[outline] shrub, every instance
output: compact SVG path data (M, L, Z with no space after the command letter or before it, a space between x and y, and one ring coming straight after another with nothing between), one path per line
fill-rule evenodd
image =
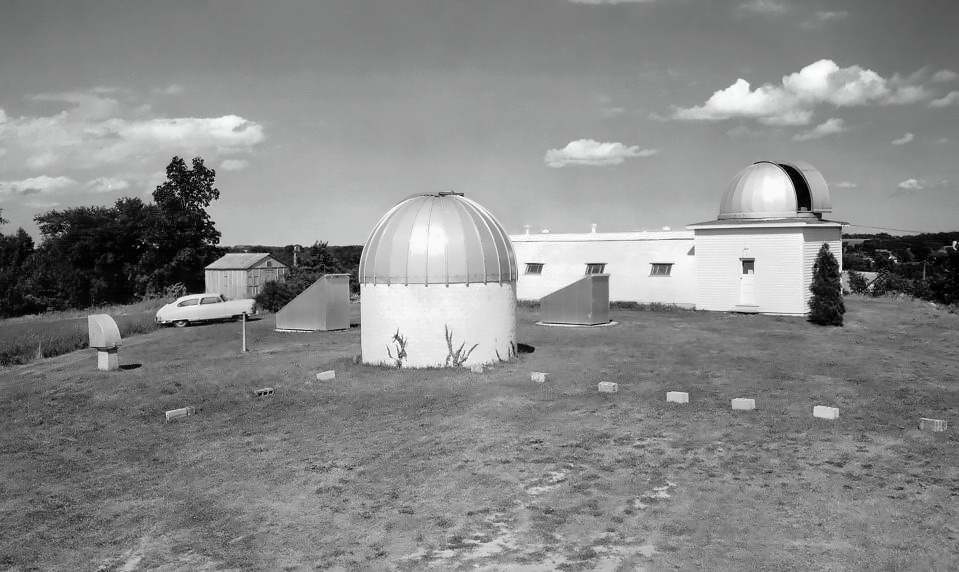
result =
M830 251L828 244L824 243L820 249L813 270L813 277L810 289L813 295L809 301L810 312L808 318L810 322L822 325L829 325L842 326L845 309L842 297L840 272L838 262Z
M298 293L287 284L274 281L269 281L264 284L260 292L256 295L255 300L260 307L272 312L276 312L293 299Z
M861 274L852 270L851 269L848 273L849 288L852 293L857 294L865 294L868 290L868 282L865 277Z

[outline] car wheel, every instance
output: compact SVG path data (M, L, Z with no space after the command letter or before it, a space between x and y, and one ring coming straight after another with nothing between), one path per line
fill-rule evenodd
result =
M188 320L177 320L173 323L175 327L181 328L185 327L190 324Z

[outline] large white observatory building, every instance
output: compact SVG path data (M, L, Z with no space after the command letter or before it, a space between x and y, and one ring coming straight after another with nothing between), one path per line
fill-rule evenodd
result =
M684 231L559 234L527 234L511 236L520 270L516 295L523 300L536 300L590 273L609 274L609 300L672 304L704 310L801 315L807 313L813 264L821 245L826 242L841 265L841 235L843 223L822 218L832 210L829 188L820 172L807 163L759 161L745 168L733 178L721 200L718 219L689 225Z
M479 204L457 193L437 193L412 196L402 201L386 213L373 228L362 252L359 268L361 299L361 348L363 363L407 367L451 367L490 363L512 358L516 351L516 324L515 320L517 265L513 247L505 230L491 213Z

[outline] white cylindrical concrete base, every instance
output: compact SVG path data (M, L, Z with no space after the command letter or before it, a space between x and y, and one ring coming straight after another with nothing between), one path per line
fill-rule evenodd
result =
M363 363L404 367L442 367L469 366L509 360L516 355L515 284L507 282L486 284L412 285L361 284L361 346Z
M113 348L109 349L97 349L98 365L98 370L105 371L114 371L119 369L118 352L117 348Z

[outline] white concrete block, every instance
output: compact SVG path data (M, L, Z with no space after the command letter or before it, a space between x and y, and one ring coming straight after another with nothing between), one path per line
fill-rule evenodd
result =
M119 369L118 353L115 348L110 350L97 350L98 370L103 371L115 371Z
M473 373L484 373L484 366L481 364L475 364L471 366L470 367L470 371Z
M543 383L547 381L548 377L548 373L542 372L531 372L531 381L539 383Z
M942 432L946 430L948 425L946 420L927 418L920 418L919 430L928 430L934 432Z
M688 392L669 391L666 395L666 401L672 403L689 404L689 396Z
M328 371L320 372L316 374L316 381L327 381L335 379L335 370L329 370Z
M182 408L168 411L165 412L167 422L179 418L189 416L195 414L195 407L190 406Z
M260 397L273 396L275 392L274 387L266 387L257 389L253 392L255 397Z
M731 400L731 406L733 410L756 410L755 399L749 398L735 398Z
M611 393L618 392L618 384L614 382L600 382L598 385L599 392L604 393Z
M839 415L839 409L837 408L825 406L817 406L819 405L815 406L814 405L813 414L814 417L819 418L830 420L834 420L838 419Z

